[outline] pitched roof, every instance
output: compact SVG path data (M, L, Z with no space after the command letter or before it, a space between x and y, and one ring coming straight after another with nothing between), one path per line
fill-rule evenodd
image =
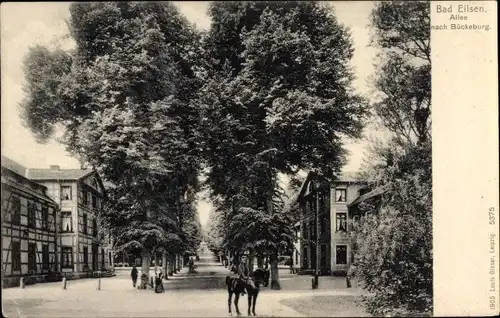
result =
M305 190L306 186L310 180L314 177L314 173L309 172L303 182L298 191L296 199L298 200L303 194ZM295 204L294 202L293 204Z
M53 169L28 169L26 175L27 178L35 180L78 180L94 172L93 170L89 169L57 169L59 170Z
M4 185L17 189L17 190L28 194L51 203L52 205L57 206L57 204L53 199L46 195L45 191L42 192L44 193L40 193L32 189L28 186L17 183L6 178L2 176L1 179L2 185ZM41 187L45 190L47 188L43 186L35 183L36 182L30 181L37 185Z
M353 202L348 205L348 207L351 207L360 203L367 200L380 195L384 194L389 189L389 185L385 185L377 188L356 198Z
M1 166L9 169L15 172L20 175L25 176L27 168L18 163L13 160L2 155L1 158Z

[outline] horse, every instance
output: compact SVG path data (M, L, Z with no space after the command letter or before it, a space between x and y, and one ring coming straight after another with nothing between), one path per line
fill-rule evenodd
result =
M270 273L268 269L258 268L253 272L253 277L257 280L261 282L262 282L264 287L268 287L269 283Z
M237 316L241 315L238 305L240 295L246 290L248 298L248 316L252 314L256 317L255 308L257 299L260 288L260 284L264 282L259 278L261 274L256 275L258 276L254 275L248 279L252 282L247 281L243 281L236 277L226 276L226 284L228 292L228 310L229 314L232 315L231 306L231 302L233 293L235 294L235 298L234 302L236 310Z

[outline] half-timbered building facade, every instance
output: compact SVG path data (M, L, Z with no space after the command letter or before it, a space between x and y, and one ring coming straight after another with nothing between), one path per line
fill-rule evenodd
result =
M46 281L58 276L60 268L58 262L57 252L58 248L57 229L57 214L58 206L56 202L47 195L47 188L25 177L26 168L11 160L2 156L1 176L2 224L2 287L19 286L20 277L24 277L26 283L41 281Z

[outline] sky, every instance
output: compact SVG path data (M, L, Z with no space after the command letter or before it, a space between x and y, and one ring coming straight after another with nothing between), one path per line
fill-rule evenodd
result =
M55 139L43 144L37 143L28 129L23 127L19 114L18 105L23 97L22 86L23 82L22 61L30 46L38 44L52 46L58 45L63 48L70 48L72 44L63 38L67 33L65 19L69 18L69 3L60 2L7 3L3 2L0 9L1 39L1 145L2 155L6 156L29 168L46 168L50 165L56 164L63 168L79 168L79 162L67 154L62 146ZM370 31L368 27L369 15L373 7L373 3L366 1L336 1L327 3L334 8L338 21L350 29L355 51L352 61L356 77L354 85L358 92L369 95L369 79L374 70L373 64L376 50L368 46L370 38ZM207 15L208 2L196 1L175 2L179 9L187 18L199 28L205 30L210 28L210 19ZM346 149L351 152L344 170L349 171L355 171L359 169L362 161L366 144L364 140L346 142ZM206 224L212 207L209 201L204 200L200 197L198 204L198 210L202 224ZM364 134L372 135L373 131L369 128Z

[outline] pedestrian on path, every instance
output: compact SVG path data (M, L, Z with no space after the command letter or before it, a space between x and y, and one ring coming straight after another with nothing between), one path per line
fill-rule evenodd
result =
M160 293L164 292L164 288L162 280L163 278L163 274L161 269L160 269L158 274L156 278L155 285L155 291L156 293Z
M131 277L133 282L133 286L135 289L136 285L136 284L138 276L138 271L135 265L134 265L131 272Z

